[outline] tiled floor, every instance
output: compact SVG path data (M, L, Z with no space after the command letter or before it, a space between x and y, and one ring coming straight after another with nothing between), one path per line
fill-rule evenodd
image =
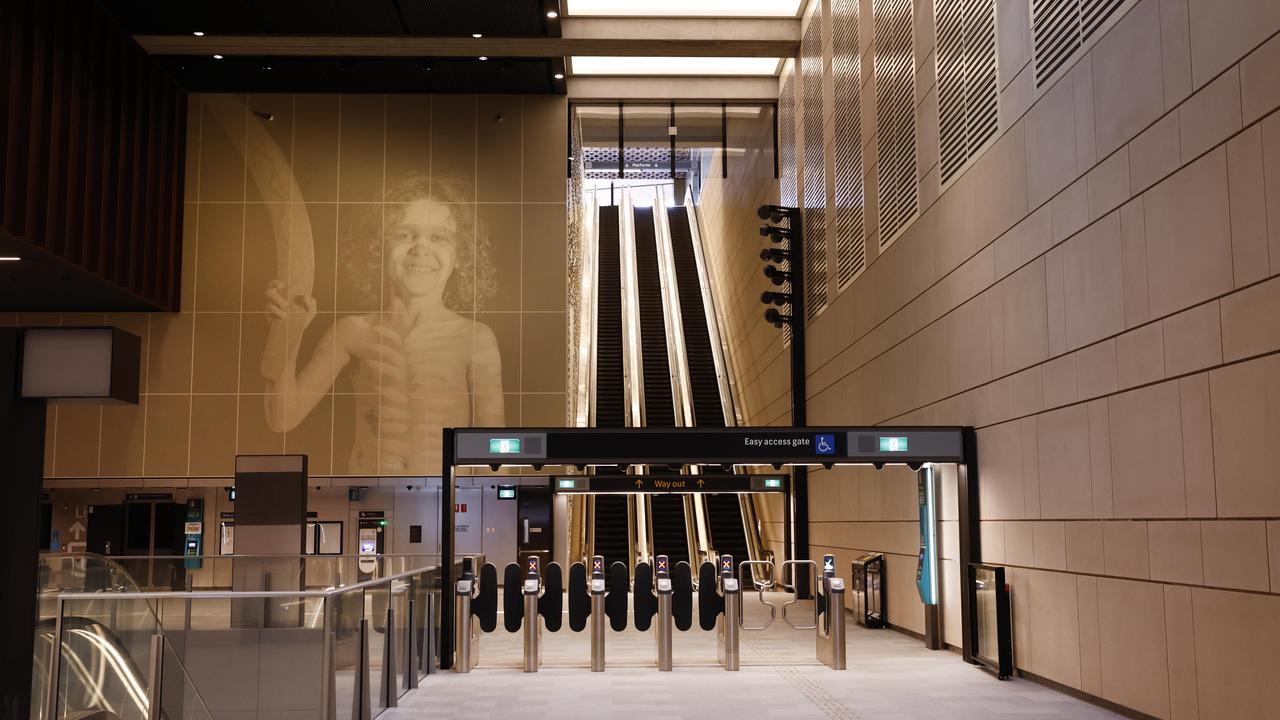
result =
M629 718L721 720L732 718L861 718L865 720L910 720L928 718L1012 719L1017 718L1115 718L1112 713L1025 680L998 681L993 675L963 662L955 652L927 652L920 641L892 631L862 629L848 622L847 671L833 671L816 661L813 630L791 630L780 615L767 630L743 632L741 671L725 672L716 662L716 633L693 630L675 633L674 672L660 674L654 666L652 632L608 633L606 673L589 672L589 632L571 633L566 624L560 633L543 633L543 668L537 673L521 673L521 635L499 631L482 639L479 666L469 674L443 673L430 676L381 717L385 720L515 717L521 720L584 718ZM761 625L769 615L761 605L749 605L748 624ZM796 625L812 619L811 608L793 607Z

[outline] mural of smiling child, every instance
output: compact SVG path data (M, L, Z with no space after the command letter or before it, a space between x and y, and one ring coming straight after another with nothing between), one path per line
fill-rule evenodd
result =
M310 296L287 297L287 283L274 279L265 290L269 327L262 368L267 384L266 414L269 426L278 433L296 428L331 390L342 369L350 366L355 402L355 435L348 472L353 475L424 473L438 463L443 427L502 425L505 419L500 352L492 329L467 315L494 292L487 230L474 220L474 207L463 201L462 186L453 182L411 174L389 192L384 215L369 223L369 243L352 243L355 254L344 258L342 271L352 274L353 284L381 297L382 313L342 315L324 334L305 363L298 358L303 333L316 315L316 300Z

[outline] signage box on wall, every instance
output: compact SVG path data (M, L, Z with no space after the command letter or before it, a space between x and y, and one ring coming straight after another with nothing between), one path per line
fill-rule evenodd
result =
M35 327L23 329L20 394L24 399L83 400L137 404L139 397L141 354L141 338L114 327Z

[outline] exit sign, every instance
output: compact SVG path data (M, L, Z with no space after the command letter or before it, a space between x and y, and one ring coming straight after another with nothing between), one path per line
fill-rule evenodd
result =
M764 486L767 488L781 488L782 484L781 478L764 478Z
M489 450L490 454L521 454L521 439L517 438L494 438L489 440Z
M882 452L908 452L908 437L879 437L879 450Z

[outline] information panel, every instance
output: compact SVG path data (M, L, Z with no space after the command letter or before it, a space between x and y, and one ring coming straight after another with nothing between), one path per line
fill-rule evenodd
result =
M705 492L715 493L744 492L783 492L785 485L783 475L680 475L663 475L587 476L553 476L552 487L557 493L682 493Z
M508 464L547 465L635 464L668 465L892 463L960 462L964 453L960 427L813 427L805 428L641 428L619 429L576 428L542 429L519 428L455 430L455 465L491 466Z

